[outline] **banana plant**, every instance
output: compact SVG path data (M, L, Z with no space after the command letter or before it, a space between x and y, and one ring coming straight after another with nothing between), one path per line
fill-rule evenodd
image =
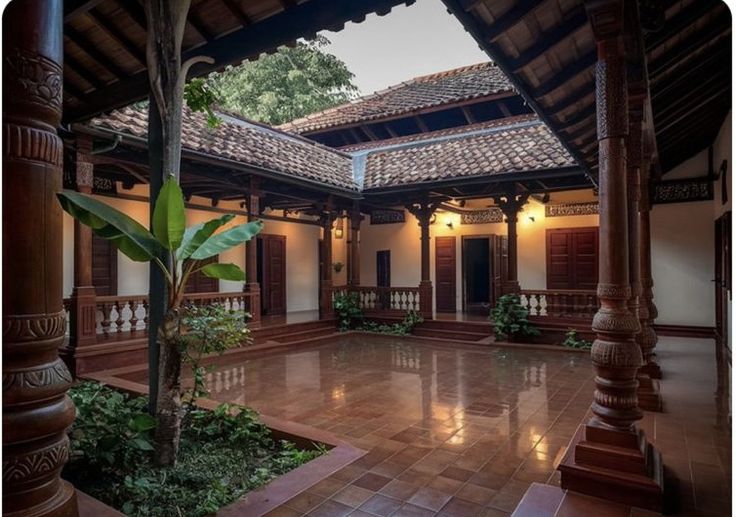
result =
M179 442L182 410L181 395L181 308L188 279L198 271L209 277L226 280L245 281L245 274L239 266L231 263L211 263L202 265L202 261L217 255L235 246L248 241L260 232L263 225L262 221L255 221L223 229L235 216L230 214L187 228L183 193L172 175L166 180L155 203L151 231L127 215L92 197L72 191L64 191L57 194L63 209L78 221L88 226L99 236L107 239L131 260L139 262L153 262L162 270L167 282L167 305L163 321L156 331L159 348L158 394L156 411L155 452L156 463L162 466L175 465ZM169 257L165 262L159 257Z

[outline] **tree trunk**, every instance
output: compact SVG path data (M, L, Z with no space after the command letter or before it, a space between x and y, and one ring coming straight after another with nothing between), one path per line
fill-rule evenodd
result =
M180 332L180 316L177 308L167 310L158 332L158 341L160 354L159 365L159 381L157 401L157 425L155 435L156 446L155 457L156 463L161 466L173 466L176 462L179 443L182 410L180 378L182 357L179 344Z

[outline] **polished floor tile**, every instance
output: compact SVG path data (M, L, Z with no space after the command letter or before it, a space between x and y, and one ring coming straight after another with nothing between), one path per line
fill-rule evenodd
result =
M229 363L213 372L210 388L214 399L248 405L263 413L327 430L369 453L284 504L282 514L337 515L480 515L497 517L510 514L533 482L559 485L559 476L555 469L578 425L588 417L593 387L593 373L588 355L541 350L408 343L399 338L351 336L320 346L261 355L236 364ZM662 337L656 351L665 376L661 382L665 413L646 413L640 425L664 457L665 464L680 485L676 515L726 515L730 512L730 426L724 418L724 402L716 397L716 369L712 341Z

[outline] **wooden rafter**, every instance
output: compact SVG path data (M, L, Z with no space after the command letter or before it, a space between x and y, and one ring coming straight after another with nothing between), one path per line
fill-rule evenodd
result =
M82 52L86 54L99 65L118 78L126 77L128 73L115 63L116 62L98 50L98 47L87 39L84 35L71 27L67 26L64 31L64 35L78 47Z
M546 0L529 0L515 3L513 7L494 21L491 26L483 35L484 39L490 42L494 42L505 32L522 21L524 17L528 15L543 4Z

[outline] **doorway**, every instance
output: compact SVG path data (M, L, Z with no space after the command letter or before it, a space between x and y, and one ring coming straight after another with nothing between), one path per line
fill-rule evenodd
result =
M381 250L376 252L376 286L381 287L390 287L391 285L390 251L391 250Z
M491 246L489 237L463 237L464 303L464 311L470 313L479 313L488 311L491 300Z
M260 234L257 240L258 267L257 276L261 289L262 309L262 315L281 315L286 314L286 236L282 235Z
M457 312L456 299L456 239L453 235L452 236L436 237L435 250L435 272L436 294L436 308L437 312Z

